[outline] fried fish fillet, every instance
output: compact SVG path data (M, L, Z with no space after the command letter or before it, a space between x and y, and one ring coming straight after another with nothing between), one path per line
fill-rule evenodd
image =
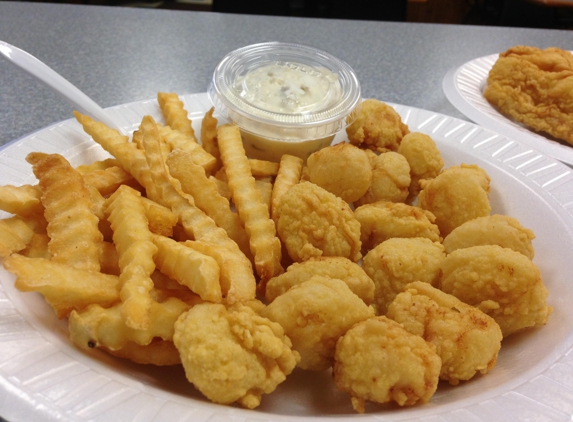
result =
M489 73L484 97L503 114L512 118L539 132L544 132L573 145L573 54L567 51L553 47L542 50L536 47L524 46L515 46L501 54Z

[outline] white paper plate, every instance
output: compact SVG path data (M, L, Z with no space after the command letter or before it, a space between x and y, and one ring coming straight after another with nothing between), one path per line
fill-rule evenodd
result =
M459 67L451 69L445 76L443 80L443 89L447 98L456 108L470 119L478 124L537 149L545 154L569 165L573 166L573 147L562 141L554 139L549 136L544 136L529 129L517 122L500 114L482 95L487 85L487 78L490 70L499 57L498 53L472 60Z
M14 277L2 269L0 273L0 415L13 421L85 421L288 421L335 421L356 419L362 422L389 420L448 421L570 420L573 413L573 281L573 258L573 175L571 169L524 144L464 121L427 111L395 105L410 130L428 133L438 143L447 166L464 162L478 164L488 172L492 180L491 204L494 212L513 216L536 233L534 262L539 266L550 293L549 302L555 309L546 327L517 334L504 341L496 368L490 374L456 386L441 385L429 404L402 409L391 406L368 406L366 415L356 415L352 410L349 396L334 389L329 372L311 373L297 370L272 394L264 396L261 407L253 411L209 403L186 381L181 367L165 368L146 367L114 358L97 349L88 354L75 349L67 338L66 323L56 319L53 312L38 294L17 292L13 286ZM0 184L34 183L34 176L24 158L29 151L59 152L76 165L107 157L106 153L86 136L75 121L69 120L54 125L12 143L0 150ZM160 111L154 99L115 107L110 110L129 132L135 129L145 113L160 119ZM211 106L205 94L182 96L198 131L202 115Z

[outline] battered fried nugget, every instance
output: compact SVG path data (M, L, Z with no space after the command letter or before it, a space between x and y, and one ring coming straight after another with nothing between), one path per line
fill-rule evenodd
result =
M462 164L462 165L449 167L432 180L428 182L423 180L420 182L422 189L418 197L418 206L433 213L436 218L436 223L443 237L447 236L453 229L472 219L489 215L491 211L488 195L490 191L490 179L486 171L475 165Z
M365 152L353 145L344 143L334 145L324 148L310 155L307 160L307 164L310 181L348 202L354 202L363 196L370 187L372 180L372 170L369 159Z
M277 229L279 236L287 250L289 255L294 261L299 262L306 260L312 257L327 256L342 256L356 262L361 258L360 225L347 203L324 189L310 182L302 182L292 187L282 198L279 208L279 217L277 225Z
M396 402L401 406L427 402L434 394L438 385L441 362L433 344L427 342L420 336L411 334L399 324L383 316L379 316L356 324L337 342L333 372L333 379L338 389L351 395L352 405L357 412L363 413L366 400L379 403Z
M361 238L363 250L370 250L387 239L394 238L407 238L422 237L427 238L435 242L441 242L440 232L438 227L435 223L435 216L430 212L417 207L412 206L401 203L380 201L374 203L361 206L355 210L355 215L361 226Z
M468 247L482 245L498 245L502 247L509 248L521 253L531 259L534 257L534 249L531 241L535 238L534 232L529 229L525 228L514 218L504 215L495 214L490 216L482 217L471 220L454 229L444 240L443 242L447 255L455 250Z
M377 315L385 315L388 307L398 293L402 292L407 284L418 280L436 286L440 273L440 266L445 258L444 248L440 243L432 241L426 238L392 238L383 242L370 251L364 258L362 267L375 283L375 295L373 304Z
M208 398L216 403L229 404L236 402L247 408L253 409L260 404L262 395L270 393L292 372L300 358L299 354L291 349L291 342L280 325L258 315L248 306L237 304L228 309L222 304L203 303L195 306L179 317L175 325L174 343L180 354L187 379Z
M266 289L266 298L269 303L292 287L310 279L312 276L317 275L339 279L345 282L351 290L367 304L372 302L374 295L374 283L359 265L343 257L319 257L317 258L311 258L301 263L295 263L289 266L286 272L269 280Z
M573 55L568 51L553 47L542 50L536 47L524 46L515 46L502 53L490 71L487 81L487 86L484 92L484 97L503 114L516 120L539 132L544 132L573 145Z
M457 250L448 255L440 266L441 271L440 288L445 292L453 295L462 301L478 308L497 321L505 337L525 328L544 325L553 309L547 305L548 292L544 284L537 266L527 257L516 251L496 245L482 245Z
M436 350L442 361L440 379L449 381L451 385L457 385L460 380L469 380L477 373L486 374L495 366L501 345L502 335L499 325L490 317L475 307L465 304L455 297L439 290L426 283L415 282L406 286L406 291L398 294L388 308L387 317L401 324L409 332L422 337L436 346Z
M398 153L390 151L379 155L367 149L368 155L372 169L372 182L366 193L356 202L354 206L358 206L378 201L404 202L408 196L409 192L409 187L411 182L410 167L405 157Z
M328 368L332 365L336 341L354 324L374 316L374 310L366 304L350 290L346 283L341 280L314 275L311 279L293 287L277 298L260 312L262 316L279 323L284 329L287 336L291 339L294 349L300 353L301 359L298 365L301 369L320 371Z
M421 179L430 180L436 177L440 172L444 166L444 162L440 152L434 140L428 135L418 132L411 132L403 137L397 152L405 157L410 167L411 182L409 188L410 197L416 197L420 190L419 182Z
M349 141L354 145L380 152L392 151L396 151L402 139L409 131L407 125L403 123L400 116L390 105L375 99L368 99L362 102L358 115L352 124L347 127L346 131Z

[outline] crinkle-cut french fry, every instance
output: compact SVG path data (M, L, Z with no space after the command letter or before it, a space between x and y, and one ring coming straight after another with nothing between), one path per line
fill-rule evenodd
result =
M105 210L113 230L113 238L119 257L119 265L121 272L119 278L121 286L120 294L122 302L121 310L127 326L136 329L146 330L150 323L149 311L153 301L149 294L154 285L150 277L155 269L153 257L157 249L152 240L153 235L149 229L144 207L140 199L140 193L126 186L121 186L107 201Z
M24 185L18 186L8 185L0 186L0 209L9 213L23 216L41 212L43 212L43 206L41 203L41 188L36 185Z
M252 176L256 178L259 177L263 177L276 176L278 172L279 167L279 163L272 162L264 160L257 159L253 159L249 158L248 160L251 171Z
M42 258L28 258L18 254L13 254L4 260L4 266L10 272L16 275L15 287L19 290L27 292L34 291L43 295L48 303L55 309L60 319L66 317L72 309L82 310L91 304L98 304L104 307L108 307L119 301L119 281L118 277L97 272L83 270Z
M174 330L174 323L181 314L191 308L192 305L176 298L172 297L160 303L153 301L149 310L150 320L149 328L143 330L133 329L125 324L122 315L122 304L117 304L111 307L105 308L96 304L88 307L80 312L72 311L69 318L70 339L80 348L104 347L111 350L117 350L123 348L129 341L143 346L148 345L156 338L168 341L172 341Z
M99 160L95 161L89 164L80 165L75 168L78 172L84 176L95 171L105 170L112 167L116 167L120 166L119 162L114 158L105 158L107 159Z
M48 250L49 237L45 234L34 233L30 241L27 245L26 248L19 252L22 255L29 258L38 258L51 259L51 255Z
M176 189L171 183L165 164L162 159L158 143L159 134L155 123L152 117L144 116L141 125L144 135L144 142L146 157L149 163L149 167L155 184L161 197L161 202L169 206L178 217L180 223L188 237L192 239L201 240L223 247L229 251L225 264L232 269L234 276L232 282L234 286L228 289L227 302L232 303L239 301L246 301L254 298L256 294L256 283L250 261L240 250L235 242L230 239L224 229L218 227L212 219L195 206L193 198Z
M109 353L117 357L129 360L139 364L149 364L157 366L166 366L177 365L181 363L180 354L172 341L157 340L145 346L141 346L133 342L128 342L121 348L117 350L112 350L102 347L105 350Z
M159 204L144 197L139 197L144 207L146 216L148 220L149 228L151 232L162 236L171 237L173 234L173 229L178 221L177 215L173 213L170 209Z
M230 202L231 200L231 193L227 182L222 181L218 179L213 176L209 176L209 178L216 186L219 194Z
M143 141L143 133L139 130L135 130L132 137L132 142L135 143L140 150L144 150ZM160 143L161 149L165 159L167 155L171 150L170 145L166 142L164 137L162 135L160 138ZM182 133L173 130L169 128L169 130L181 137L186 137ZM197 146L199 145L195 143Z
M98 228L99 219L94 213L94 205L91 199L89 190L84 183L82 176L72 167L65 158L58 154L30 153L25 159L30 163L42 189L42 202L45 208L44 215L48 223L47 233L50 238L48 247L54 261L72 266L79 269L94 271L99 271L99 243L103 242L103 237Z
M137 189L138 184L134 179L132 175L121 167L117 166L113 166L102 170L96 170L83 175L84 181L87 184L97 189L102 196L107 196L114 192L120 186L125 184Z
M249 245L249 239L238 215L232 211L228 200L220 195L216 185L206 175L204 169L193 162L190 154L180 150L175 150L168 156L167 163L171 175L180 181L182 190L193 197L195 205L213 219L217 225L225 230L230 238L235 241L241 250L247 257L251 256Z
M235 206L249 236L251 250L254 256L255 267L263 286L268 280L284 271L281 265L281 244L277 236L274 222L270 219L269 208L263 201L256 187L255 180L250 171L250 167L247 159L238 126L226 124L218 127L218 141L222 159L227 175Z
M262 201L267 207L270 215L270 211L272 195L273 183L268 180L255 180L255 184L258 191L261 197Z
M19 216L35 233L40 234L47 234L47 226L48 224L43 211L40 213L27 215L25 216ZM42 208L43 210L43 205Z
M191 120L188 118L188 114L184 107L184 104L176 93L171 93L159 92L157 95L157 99L164 118L168 126L175 130L180 132L192 139L197 143Z
M121 166L133 176L146 191L148 197L152 199L157 198L156 190L151 177L144 152L137 148L136 144L130 142L128 137L122 135L117 131L108 127L103 123L95 121L88 116L74 110L74 115L83 128L85 132L91 136L96 143L100 144L103 148L117 159Z
M219 280L220 276L219 266L215 259L207 255L200 253L181 244L172 239L163 236L153 235L153 241L157 248L157 252L154 258L158 269L165 274L176 280L181 284L186 286L206 301L218 303L222 301L222 293Z
M217 159L205 150L202 146L181 133L168 126L164 126L157 123L159 133L164 142L169 145L171 151L178 149L190 152L192 155L194 162L204 168L207 173L214 171L217 166Z
M6 257L15 252L19 252L25 249L27 245L31 242L34 235L34 231L18 216L15 216L0 220L0 259Z
M281 157L279 168L273 187L271 201L271 217L276 224L278 220L278 211L281 197L293 186L299 182L301 177L302 172L303 160L298 157L286 154Z
M217 141L217 127L218 121L213 115L215 109L212 106L205 114L201 126L201 143L205 151L212 155L216 160L217 164L213 170L221 169L222 163L220 158L220 154Z

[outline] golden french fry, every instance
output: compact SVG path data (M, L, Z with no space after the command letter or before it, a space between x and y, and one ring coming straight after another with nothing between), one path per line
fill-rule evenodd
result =
M163 126L157 123L158 130L161 137L169 147L169 152L178 149L191 153L194 162L204 168L207 173L211 173L217 166L217 159L209 153L200 145L185 135L175 130L168 126Z
M271 216L276 225L278 218L278 211L281 197L285 193L293 186L299 182L302 174L303 160L298 157L286 154L281 157L279 168L273 187L271 201Z
M203 168L193 163L192 159L188 153L178 150L174 150L168 157L167 162L171 175L180 181L182 190L192 196L197 207L214 220L217 225L225 230L230 238L235 241L241 250L246 256L250 257L249 240L246 232L242 225L238 215L231 210L229 201L220 195L216 185L207 177Z
M188 114L184 107L184 105L176 93L167 93L161 92L157 94L157 99L166 122L169 127L184 134L195 141L197 143L191 120L188 118Z
M25 185L19 186L5 185L0 187L0 209L9 213L23 216L43 212L43 206L41 203L41 189L39 186Z
M43 191L41 199L45 209L44 214L48 223L47 233L50 238L48 248L53 260L57 262L68 264L76 268L99 272L99 243L103 242L103 237L98 228L99 219L94 213L94 205L91 199L89 190L84 183L82 177L68 162L65 158L58 154L30 153L25 159L33 165L33 170Z
M177 365L181 363L180 354L172 341L156 340L149 344L144 346L139 345L133 342L127 342L121 349L113 350L101 347L109 353L117 357L130 360L139 364L149 364L159 366L164 366Z
M245 152L238 126L227 124L218 127L218 143L233 199L238 213L249 236L251 250L254 256L255 268L263 284L271 278L283 272L281 264L281 245L276 233L275 224L270 218L268 205L264 204L256 187Z
M107 196L114 192L120 185L128 185L138 190L139 185L134 179L129 172L118 166L114 166L101 170L95 170L83 175L84 181L87 184L97 189L102 196Z
M14 216L9 218L0 220L0 259L6 257L15 252L19 252L25 249L27 245L31 242L34 235L34 231L18 216Z
M155 235L152 240L157 247L157 252L154 258L158 269L181 284L187 286L192 291L199 295L203 300L218 303L222 301L222 294L219 279L220 272L218 263L211 257L198 252L183 245L172 239L166 237Z
M263 177L276 176L278 172L279 168L279 163L256 159L251 159L251 157L248 161L251 169L252 176L256 178L259 177Z
M111 167L115 167L120 166L119 162L114 158L106 158L108 159L94 161L93 163L88 164L80 165L75 168L78 172L84 176L92 172L97 171L105 170Z
M174 323L181 314L191 308L191 305L175 298L170 298L160 303L153 301L149 310L150 318L150 323L148 328L144 330L135 329L128 327L123 319L121 303L107 308L94 304L80 312L72 311L69 318L70 339L79 347L83 349L98 347L104 347L112 351L118 350L124 347L127 343L132 342L142 346L148 345L157 338L167 341L172 341L174 330Z
M15 286L18 290L28 292L33 291L41 293L49 304L53 306L60 318L66 317L72 309L81 310L91 304L98 304L105 307L110 306L119 301L119 281L118 277L97 272L79 269L63 264L41 258L28 258L18 254L13 254L4 260L4 265L7 270L16 275Z
M261 197L262 201L267 207L270 214L271 201L272 197L273 183L268 180L260 180L256 179L255 182L256 187Z
M142 121L141 126L144 136L143 141L145 148L146 157L149 163L150 172L161 198L161 202L169 206L178 217L180 222L189 238L203 241L226 248L229 252L226 264L233 269L233 283L236 288L230 288L226 298L229 303L233 303L237 301L246 301L254 298L256 294L256 282L252 270L251 264L247 257L242 253L235 242L230 239L224 229L217 226L213 220L196 207L192 198L177 189L171 184L165 164L162 159L161 153L158 143L159 134L153 118L145 116Z
M30 258L38 258L51 259L51 255L48 250L49 237L45 234L34 233L31 239L28 243L25 249L21 250L19 253L24 256Z
M220 154L217 141L217 128L218 120L213 117L214 107L211 107L209 111L206 112L202 121L201 128L201 143L205 151L211 154L216 160L217 164L214 169L219 169L222 164L220 158Z
M170 209L159 204L144 197L139 197L144 207L146 216L148 220L150 232L168 237L173 236L173 229L177 223L178 220L177 215L173 213Z
M144 330L148 328L150 323L149 311L153 302L149 294L154 285L150 277L155 269L153 257L157 250L152 240L152 234L149 230L144 207L139 198L140 193L126 186L121 186L107 201L106 211L113 230L113 238L119 257L119 265L121 272L119 276L121 287L120 294L122 302L121 311L127 326L131 328Z
M231 201L232 196L227 182L225 181L220 180L213 176L209 176L209 178L215 185L219 194L220 195L229 201Z

